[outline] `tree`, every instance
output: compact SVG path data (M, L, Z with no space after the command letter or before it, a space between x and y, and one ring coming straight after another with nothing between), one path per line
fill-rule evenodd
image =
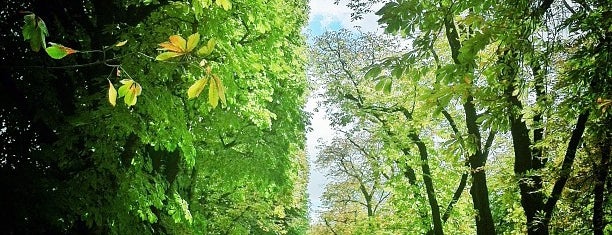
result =
M607 18L610 6L607 1L579 1L574 4L563 1L544 1L536 2L514 1L501 4L488 1L452 1L448 2L388 1L377 13L387 33L395 33L413 42L409 52L384 58L370 66L366 76L378 81L379 86L391 93L390 84L409 79L418 84L413 91L397 90L408 96L427 90L429 94L418 98L428 104L413 107L433 112L434 116L442 114L454 131L455 139L466 151L472 182L470 189L474 209L478 212L475 217L478 234L491 234L496 232L490 205L486 174L488 154L497 132L510 133L513 145L515 182L518 186L528 234L549 234L555 208L563 196L563 190L572 176L572 166L582 154L583 133L598 133L599 138L606 140L609 127L603 127L609 110L609 84L610 73L608 55L610 29ZM593 189L594 203L603 207L602 187L607 181L607 144L597 148L602 150L597 169L597 190ZM349 3L357 15L367 11L373 1L354 0ZM598 234L606 228L602 219L603 209L592 212ZM448 114L461 113L462 119ZM372 109L367 105L358 107L363 110ZM405 115L410 121L415 116ZM453 110L458 103L462 108Z
M387 203L390 193L384 186L393 172L386 172L384 166L386 161L381 142L369 136L367 132L347 133L344 138L336 138L322 149L316 162L319 167L328 169L330 179L334 179L334 183L327 186L323 196L323 202L329 209L321 216L324 223L332 233L354 233L359 225L365 223L375 223L380 216L380 212ZM349 230L338 231L342 226L353 227Z
M2 201L4 229L9 233L169 233L178 234L241 233L248 231L259 233L300 233L306 229L305 173L307 168L303 150L306 115L301 109L305 102L304 40L299 31L306 20L306 2L226 1L172 1L61 1L9 2L2 7L2 28L11 30L2 33L1 134L3 140L0 168L2 187L8 190ZM116 90L124 102L113 102L113 87L119 80L125 86ZM194 97L203 90L206 97ZM187 45L182 48L181 37Z
M464 146L458 140L453 148L437 149L438 140L454 135L455 123L443 123L428 110L420 107L427 104L420 99L431 93L428 89L416 90L417 83L410 80L392 83L396 87L391 91L391 76L398 76L402 70L383 70L373 66L386 56L391 57L401 51L401 46L393 38L364 34L353 34L345 30L337 32L329 32L318 38L315 42L313 50L314 65L317 70L316 76L325 81L327 92L325 102L339 106L330 110L333 124L338 126L367 124L369 133L378 133L386 143L387 147L401 153L401 157L387 164L402 169L400 175L411 185L413 196L416 200L427 204L428 208L417 212L421 218L415 221L423 231L438 234L443 232L443 223L448 220L466 185L467 175L464 171L461 157L465 152ZM448 199L448 205L443 212L438 202L440 197ZM436 174L434 170L445 170L442 165L448 166L451 170ZM452 187L454 178L459 181L457 188ZM422 186L425 191L425 197L421 196ZM434 176L446 175L443 180ZM380 76L377 82L370 78ZM419 232L418 228L413 228L412 232ZM411 96L406 96L404 92L410 92ZM448 177L459 173L456 178ZM444 109L446 115L452 115ZM443 193L437 191L444 188ZM397 61L390 59L386 61ZM409 200L405 198L398 200Z

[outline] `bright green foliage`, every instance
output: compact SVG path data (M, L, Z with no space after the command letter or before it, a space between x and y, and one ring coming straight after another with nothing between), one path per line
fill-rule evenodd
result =
M202 0L199 11L189 2L161 3L157 2L123 1L91 5L76 1L65 1L60 4L73 18L86 19L77 26L84 30L72 30L73 21L54 21L53 17L43 19L53 23L51 38L65 45L73 45L82 52L58 61L47 57L15 56L26 59L18 64L37 66L42 61L60 69L35 68L31 71L11 70L11 79L17 82L16 90L28 95L24 102L3 104L2 122L20 129L28 125L20 120L30 120L36 134L11 128L1 136L38 149L30 152L3 143L7 153L38 161L46 173L25 178L19 183L29 188L28 205L21 193L11 194L11 212L16 214L13 227L3 228L10 232L26 234L40 228L61 233L152 234L302 234L307 225L305 192L307 173L304 146L305 115L302 110L306 86L304 44L301 29L306 21L306 1L231 1L231 9L226 1L220 6ZM39 170L28 164L16 164L14 169L2 163L2 172L16 179L19 172ZM178 53L173 59L157 60L159 43L166 40L165 52ZM128 108L113 108L105 102L115 103L121 97ZM33 211L42 212L29 217L38 222L34 227L23 219ZM11 104L19 107L10 115L3 115ZM30 110L36 110L38 118L25 114ZM64 12L42 12L40 17ZM206 99L193 98L204 91ZM192 35L184 38L169 35ZM70 87L72 92L65 92L64 87Z
M61 59L68 55L79 52L71 48L67 47L66 47L62 45L50 42L51 46L45 49L47 53L51 58L56 59Z
M376 13L385 32L397 35L411 42L410 50L397 54L385 54L394 44L379 39L367 40L344 31L327 33L315 41L313 63L327 90L325 104L331 105L332 124L339 128L351 127L350 132L366 130L372 135L381 136L389 152L401 152L400 158L387 166L430 166L430 173L412 171L416 176L431 177L434 187L424 188L411 184L410 171L405 171L403 176L389 181L390 203L395 210L388 218L399 217L402 224L399 234L447 233L470 234L605 234L609 232L610 182L609 176L611 119L609 113L611 67L610 62L610 1L513 1L501 3L494 1L387 1ZM376 1L354 0L347 4L355 10L353 17L358 18ZM351 226L322 223L316 226L316 232L329 233ZM433 205L457 199L457 205L449 214ZM368 234L386 233L388 227L368 223ZM469 190L469 195L452 189L453 182L463 182ZM436 215L443 213L443 228L435 231ZM414 224L406 225L405 217L420 215ZM349 220L354 228L361 228L359 221ZM370 41L382 42L376 47L369 46ZM342 195L331 195L330 201L338 200ZM417 193L427 192L427 202ZM413 159L424 152L428 158ZM327 212L337 214L332 206ZM431 232L430 218L435 226Z

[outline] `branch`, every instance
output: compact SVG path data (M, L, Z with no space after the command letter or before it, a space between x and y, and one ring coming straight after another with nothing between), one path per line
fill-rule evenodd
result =
M589 111L587 111L579 115L578 120L574 129L566 150L560 173L560 176L555 183L551 194L546 203L544 208L545 218L546 221L550 221L552 214L554 208L561 195L563 189L570 175L572 166L574 162L577 150L589 116Z

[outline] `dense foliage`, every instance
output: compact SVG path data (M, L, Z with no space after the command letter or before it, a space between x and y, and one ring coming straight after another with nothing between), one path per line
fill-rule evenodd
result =
M302 110L305 101L304 42L301 29L307 18L306 1L197 0L187 1L101 1L7 1L1 9L1 61L2 65L0 89L0 179L3 232L10 234L47 234L52 233L97 234L266 234L303 233L307 227L305 190L307 167L304 151L304 133L307 120Z
M610 109L612 102L612 67L610 61L612 46L612 6L610 1L472 1L352 0L348 4L354 11L353 18L360 18L363 13L375 11L387 35L357 33L346 30L326 33L316 38L311 50L313 70L326 91L323 98L334 127L340 133L335 140L322 146L319 161L328 162L334 158L336 163L324 165L333 177L341 172L345 175L326 187L325 208L310 232L318 234L374 233L391 234L551 234L611 233L612 181L609 176L612 129ZM372 201L383 208L371 211ZM382 9L370 9L382 1ZM345 201L346 195L352 195L353 201ZM383 195L375 196L378 189Z

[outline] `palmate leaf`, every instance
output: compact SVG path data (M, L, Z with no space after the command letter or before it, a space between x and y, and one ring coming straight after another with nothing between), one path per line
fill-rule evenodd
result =
M169 41L158 44L161 48L157 50L166 51L156 57L156 61L157 60L163 61L172 58L184 55L191 52L198 45L200 38L199 32L194 34L190 35L187 40L179 35L173 35L169 37Z
M124 101L126 105L131 106L136 104L137 100L137 96L141 94L142 88L138 83L131 79L124 79L120 81L123 85L119 88L118 92L119 98L124 97Z

